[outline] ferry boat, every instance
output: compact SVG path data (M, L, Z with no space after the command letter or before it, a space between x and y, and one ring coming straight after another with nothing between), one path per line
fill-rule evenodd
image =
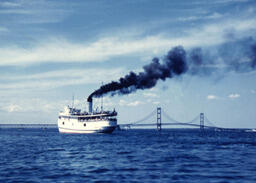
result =
M88 100L89 107L89 111L87 112L88 111L81 112L81 109L77 109L73 107L68 107L70 106L65 107L63 111L59 113L58 122L58 128L60 133L112 133L115 129L117 126L117 113L115 110L111 111L103 111L103 107L100 108L102 109L100 112L94 111L92 105L93 105L92 98L89 102Z

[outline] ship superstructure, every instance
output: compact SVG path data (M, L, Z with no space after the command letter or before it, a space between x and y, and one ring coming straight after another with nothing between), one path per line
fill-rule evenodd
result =
M93 110L93 103L92 98L88 103L88 108L89 108L88 112L86 111L82 111L73 107L68 107L70 106L65 107L63 111L59 113L58 122L58 126L59 132L64 133L112 133L116 127L117 125L117 113L115 110L111 111L105 111L101 110L100 112L94 111Z

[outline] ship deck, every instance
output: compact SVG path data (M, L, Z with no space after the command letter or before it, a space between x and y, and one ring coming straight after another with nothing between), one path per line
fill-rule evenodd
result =
M69 115L65 114L61 114L61 112L59 116L62 117L69 117L73 118L71 117L80 118L89 118L104 117L112 117L117 116L117 113L115 112L111 112L113 113L101 113L87 114L88 113L82 114L67 114Z

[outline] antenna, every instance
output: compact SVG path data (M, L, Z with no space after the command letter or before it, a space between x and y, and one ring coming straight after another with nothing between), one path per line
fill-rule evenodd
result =
M72 110L74 107L74 93L72 96Z
M101 112L103 112L103 96L102 94L101 101ZM103 87L103 83L102 81L102 85Z

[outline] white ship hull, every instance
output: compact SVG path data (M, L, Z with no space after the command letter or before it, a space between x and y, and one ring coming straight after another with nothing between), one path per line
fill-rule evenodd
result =
M89 103L89 112L83 111L82 113L80 109L77 109L73 107L65 107L64 110L59 113L58 122L58 128L60 133L78 133L82 134L91 133L112 133L115 129L117 126L117 113L114 109L111 113L111 111L103 111L99 112L95 111L92 110L92 98Z
M94 121L80 122L76 119L59 119L58 122L58 128L60 133L78 133L82 134L91 133L112 133L115 129L117 125L117 122L115 121L101 120Z

